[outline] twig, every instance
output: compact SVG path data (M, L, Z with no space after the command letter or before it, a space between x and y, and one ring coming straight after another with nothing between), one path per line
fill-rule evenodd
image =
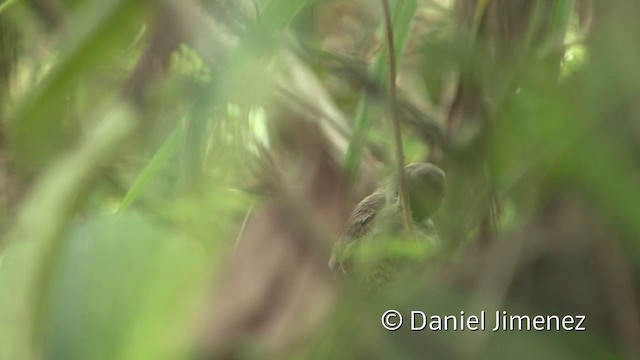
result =
M397 164L398 168L398 177L400 192L400 200L406 232L410 238L414 238L414 233L411 210L408 199L408 195L404 170L404 159L402 139L400 122L397 115L396 102L396 67L395 48L390 8L388 0L382 0L383 9L385 20L385 28L387 43L389 72L388 70L389 80L389 98L391 105L390 110L394 131Z
M234 245L234 250L235 252L238 247L240 242L246 231L247 225L253 213L255 205L255 201L253 201L247 211L236 239L236 241Z

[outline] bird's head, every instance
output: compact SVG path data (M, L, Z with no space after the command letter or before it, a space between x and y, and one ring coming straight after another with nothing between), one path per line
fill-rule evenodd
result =
M423 221L431 217L440 207L445 194L445 185L446 179L444 171L437 166L431 163L412 163L405 166L404 170L413 219L419 222Z

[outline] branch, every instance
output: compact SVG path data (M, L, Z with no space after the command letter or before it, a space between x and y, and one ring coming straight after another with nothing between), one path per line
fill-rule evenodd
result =
M414 233L411 210L409 202L405 176L404 171L404 156L400 122L397 115L396 100L396 66L395 49L393 31L393 27L391 19L389 0L382 0L383 9L385 20L385 29L387 42L389 73L389 100L391 104L390 112L394 130L396 157L398 169L398 175L400 198L400 202L406 231L410 238L414 238Z

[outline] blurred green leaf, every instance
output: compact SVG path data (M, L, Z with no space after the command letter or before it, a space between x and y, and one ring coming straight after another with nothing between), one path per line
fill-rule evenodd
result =
M53 271L54 286L50 304L50 322L48 326L48 350L46 359L174 359L185 355L195 297L205 270L203 254L199 247L162 226L142 217L126 214L86 220L74 227Z
M264 9L259 15L259 19L269 32L280 31L290 24L293 19L307 4L316 0L268 0Z
M11 144L18 158L18 164L29 169L41 165L57 153L61 146L65 145L65 133L68 133L66 122L67 99L77 79L98 66L110 63L113 56L123 50L125 46L131 43L142 25L147 2L138 0L92 1L74 17L69 26L69 31L60 44L61 55L54 68L42 83L37 85L26 98L13 120L10 135Z
M46 303L46 295L49 290L48 276L50 263L54 260L61 243L60 236L70 221L78 203L90 184L98 166L115 153L134 130L133 113L128 107L115 103L107 112L95 128L75 150L52 164L35 185L21 206L16 220L2 240L1 246L17 246L27 252L18 252L24 260L19 262L8 262L20 265L21 271L0 264L0 272L9 271L5 284L0 284L0 288L14 282L19 283L24 291L15 293L8 289L0 292L0 296L14 296L16 301L10 301L14 306L0 307L1 318L7 316L16 320L12 328L0 327L0 343L5 342L6 336L22 339L13 346L6 348L0 348L0 358L4 357L1 352L7 351L12 359L31 359L39 350L41 306ZM30 245L13 245L18 243L24 243Z
M156 152L126 194L121 203L118 209L118 212L125 210L138 199L153 179L169 161L176 151L182 139L183 133L183 124L179 123L161 146Z
M6 0L0 4L0 14L9 8L19 0Z

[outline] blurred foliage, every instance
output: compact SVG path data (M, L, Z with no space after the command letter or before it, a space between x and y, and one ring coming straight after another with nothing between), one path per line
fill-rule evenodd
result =
M640 6L636 0L619 0L603 3L587 0L390 0L398 70L398 102L388 101L388 60L380 2L360 0L154 0L3 0L0 7L0 359L186 359L202 357L279 358L615 359L640 357L640 309L640 76L636 69L640 54ZM448 173L446 203L433 219L441 240L429 244L410 242L400 233L356 248L357 270L346 276L327 273L327 254L341 227L349 208L395 173L390 107L399 110L406 162L434 161ZM588 314L588 331L492 333L385 331L380 324L380 314L389 309L445 314L500 309L519 314ZM371 295L361 286L383 260L405 261L393 280ZM218 322L230 339L207 332L207 321ZM325 205L334 196L344 197L344 208ZM259 315L242 317L255 299ZM216 309L225 313L210 321Z

